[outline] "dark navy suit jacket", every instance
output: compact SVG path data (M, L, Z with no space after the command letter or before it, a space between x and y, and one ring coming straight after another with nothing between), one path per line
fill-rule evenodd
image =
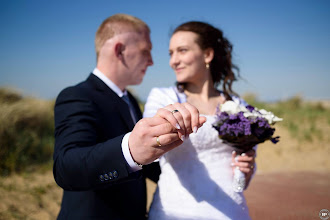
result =
M131 172L122 152L121 143L124 135L132 130L134 126L127 104L103 82L92 73L87 80L75 86L64 89L57 98L54 111L55 115L55 140L54 163L53 171L56 182L64 191L61 207L58 219L144 219L146 215L146 191L145 176L157 182L160 171L158 163L143 167L143 171ZM131 100L141 119L141 112L135 99L129 94Z

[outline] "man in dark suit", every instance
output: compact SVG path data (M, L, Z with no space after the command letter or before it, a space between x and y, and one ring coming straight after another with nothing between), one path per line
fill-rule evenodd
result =
M86 81L65 89L58 96L55 106L55 132L54 177L58 185L64 189L61 210L57 219L146 219L146 189L145 176L157 182L160 171L158 164L152 162L166 152L180 145L184 136L189 134L195 126L201 126L204 121L199 117L197 109L187 104L175 104L159 110L155 117L141 119L141 112L137 102L134 98L125 88L129 85L135 85L141 83L148 66L152 65L150 33L148 26L141 20L132 16L121 14L116 14L105 20L98 29L95 40L97 59L97 65Z

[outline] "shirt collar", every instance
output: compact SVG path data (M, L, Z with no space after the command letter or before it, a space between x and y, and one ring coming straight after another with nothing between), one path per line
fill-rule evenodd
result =
M124 96L122 95L127 95L127 90L122 91L119 87L103 74L99 69L95 68L93 71L93 74L99 78L101 80L111 89L120 97Z

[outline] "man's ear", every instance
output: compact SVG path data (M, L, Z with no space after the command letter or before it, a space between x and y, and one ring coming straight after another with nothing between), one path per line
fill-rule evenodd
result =
M208 48L204 50L204 59L205 63L211 63L212 59L213 61L214 55L214 50L212 48Z
M125 50L125 46L121 43L120 42L116 43L115 47L114 50L115 48L115 54L117 58L118 56L118 59L123 60L123 51Z

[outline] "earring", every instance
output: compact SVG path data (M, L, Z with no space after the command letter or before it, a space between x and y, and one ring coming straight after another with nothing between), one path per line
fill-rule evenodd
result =
M209 63L206 63L206 68L209 69L210 68Z

